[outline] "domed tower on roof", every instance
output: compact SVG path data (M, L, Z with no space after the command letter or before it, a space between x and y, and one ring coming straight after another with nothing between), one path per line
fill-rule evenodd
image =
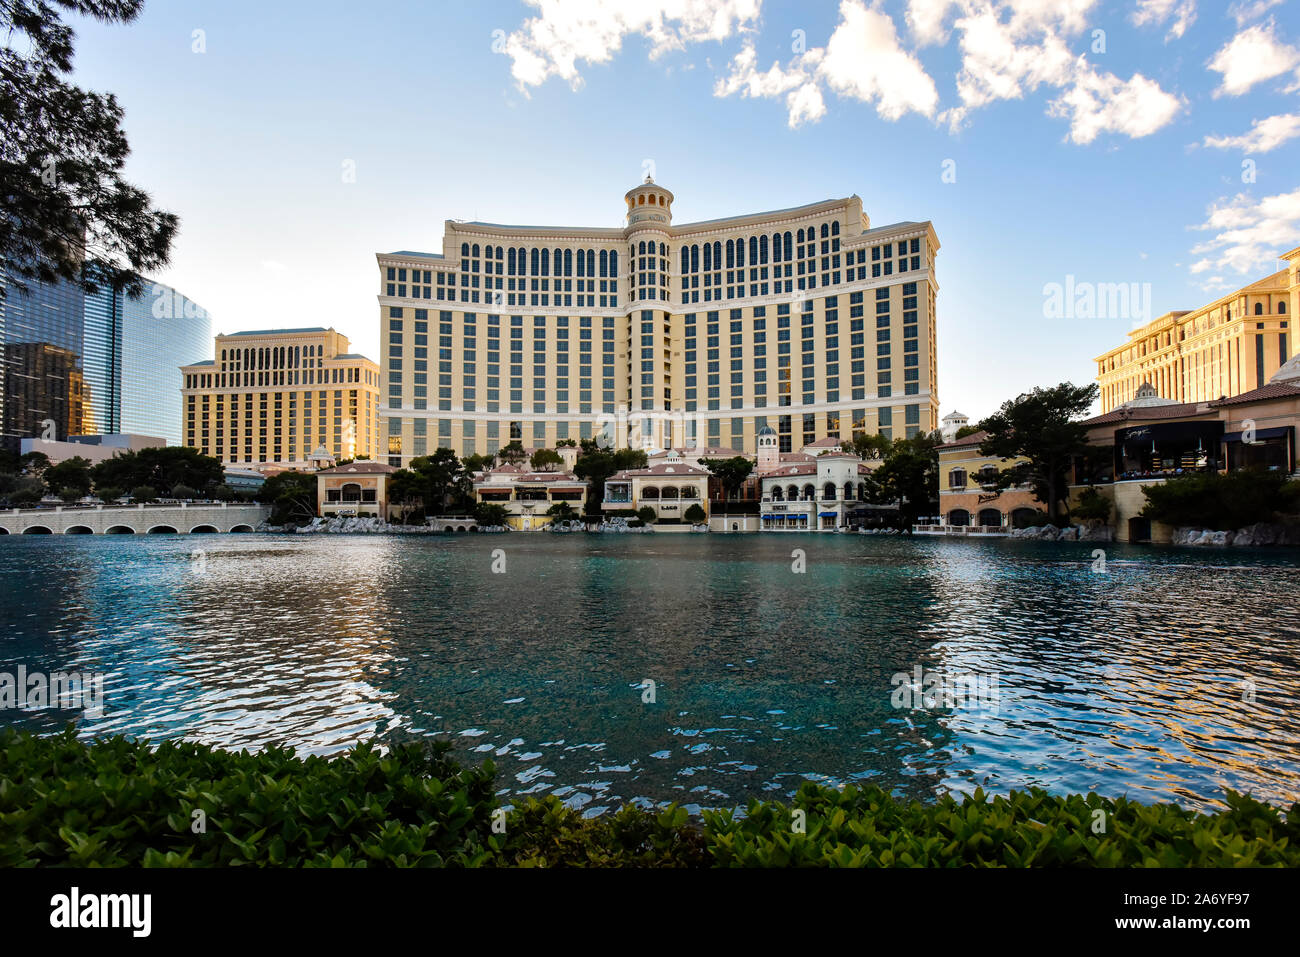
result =
M665 230L671 225L671 205L674 197L671 191L655 183L652 176L647 175L643 183L627 191L625 198L627 205L626 223L629 228L643 226L655 226Z
M778 436L770 426L765 426L757 431L757 454L756 471L760 474L770 471L778 467L780 463Z

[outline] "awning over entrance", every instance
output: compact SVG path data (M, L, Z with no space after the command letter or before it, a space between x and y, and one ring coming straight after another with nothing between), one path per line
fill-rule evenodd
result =
M1291 434L1293 428L1288 426L1275 428L1259 429L1255 431L1254 436L1256 440L1285 437ZM1224 433L1223 440L1226 442L1241 442L1244 432L1239 432Z
M833 511L826 511L819 513L819 517L824 518L832 518L837 517L837 513Z

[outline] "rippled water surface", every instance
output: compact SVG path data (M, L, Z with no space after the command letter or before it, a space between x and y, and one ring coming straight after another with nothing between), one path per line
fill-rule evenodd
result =
M75 718L86 737L118 732L256 748L275 741L325 755L367 738L414 734L448 736L464 760L494 759L504 795L552 793L592 814L633 799L722 807L793 792L802 781L868 781L921 799L954 790L1044 787L1208 806L1229 787L1280 803L1300 799L1300 637L1296 617L1300 578L1295 550L1213 551L1107 546L1105 574L1093 572L1092 545L892 539L851 536L514 536L441 538L227 536L0 538L0 672L78 670L106 675L103 717L51 710L2 710L0 722L46 731ZM917 668L997 679L997 698L915 710L891 706L892 675ZM791 570L795 548L806 552L806 573ZM504 572L493 573L494 548L504 551ZM655 702L644 703L643 680L653 680Z

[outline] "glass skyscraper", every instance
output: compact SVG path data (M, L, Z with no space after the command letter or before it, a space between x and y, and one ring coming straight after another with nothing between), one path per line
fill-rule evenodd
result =
M70 283L46 284L28 281L25 293L4 282L6 295L0 302L0 405L3 409L0 445L17 451L21 438L39 437L58 440L77 434L122 432L162 437L170 444L181 444L181 367L209 356L213 334L209 314L170 286L151 282L140 297L129 297L105 287L91 294Z

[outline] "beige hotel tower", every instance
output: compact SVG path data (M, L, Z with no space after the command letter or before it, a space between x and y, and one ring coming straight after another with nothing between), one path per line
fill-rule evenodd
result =
M793 451L827 435L848 438L857 430L900 438L937 428L934 260L939 244L931 222L905 222L872 229L859 197L681 225L672 224L673 194L650 178L627 192L625 227L537 227L446 221L442 254L404 251L379 255L383 443L388 464L401 467L443 445L462 455L491 453L515 439L528 449L604 435L612 444L651 448L723 447L754 455L758 430L775 429L781 451Z

